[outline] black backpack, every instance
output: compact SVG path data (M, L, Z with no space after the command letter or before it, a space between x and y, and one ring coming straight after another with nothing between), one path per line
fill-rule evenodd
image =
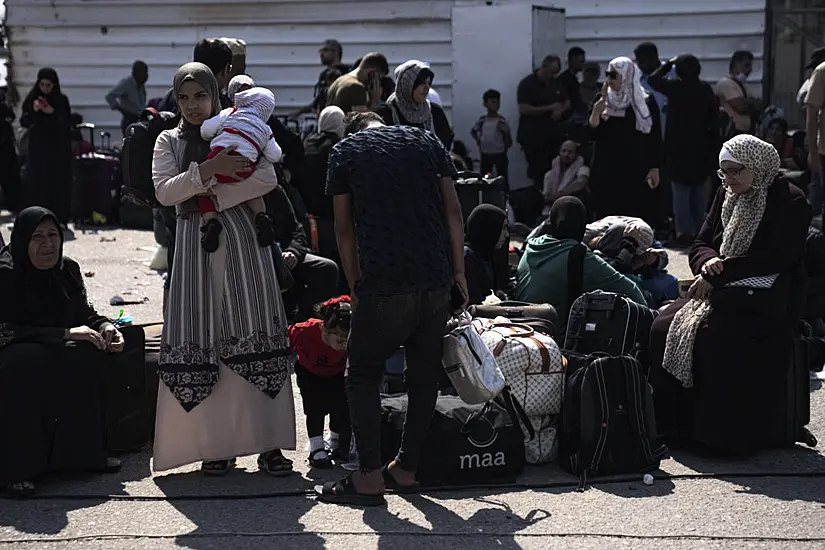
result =
M155 193L152 175L152 159L156 140L163 130L172 129L177 125L180 119L179 115L169 112L159 112L152 108L147 108L141 113L139 121L128 126L123 139L121 155L121 164L123 177L122 196L128 200L138 205L152 208L159 206Z
M567 354L568 373L562 410L562 427L560 435L560 465L562 469L580 477L579 491L585 490L588 476L640 473L657 469L662 458L668 454L668 448L658 444L652 391L638 361L630 356L613 357L599 353L586 356Z

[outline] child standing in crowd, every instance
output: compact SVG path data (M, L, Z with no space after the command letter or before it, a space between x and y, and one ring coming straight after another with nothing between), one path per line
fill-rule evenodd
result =
M241 155L255 164L262 155L268 161L274 164L281 160L282 152L267 123L275 108L275 98L270 90L258 87L236 93L234 97L234 107L222 110L219 114L203 122L201 129L201 137L207 140L211 138L209 160L226 148L233 148L230 154ZM219 237L223 227L217 215L216 207L212 198L207 195L199 198L199 207L203 221L201 243L204 249L210 253L215 252L219 245ZM276 238L272 219L267 215L263 198L259 197L246 202L255 217L258 244L262 247L271 246ZM219 183L224 183L246 179L254 172L251 168L248 172L239 172L235 174L237 179L220 175L216 176Z
M505 177L509 191L508 168L508 157L507 152L513 143L509 126L505 118L499 114L501 95L497 90L490 89L483 94L483 103L488 112L476 122L471 131L471 135L476 142L481 154L481 173L486 174L491 173L495 167L496 175Z
M332 468L332 458L340 456L342 461L346 461L349 455L350 424L345 384L345 373L347 358L347 345L352 310L349 295L326 301L318 307L318 318L290 326L289 333L292 350L298 354L295 370L302 397L310 448L309 463L313 468ZM330 415L329 440L325 442L323 436L326 415Z

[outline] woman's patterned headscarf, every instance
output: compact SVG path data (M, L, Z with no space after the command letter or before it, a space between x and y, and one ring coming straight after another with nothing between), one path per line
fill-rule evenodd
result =
M720 252L721 257L732 257L745 255L748 251L765 212L768 190L779 171L780 159L776 149L769 143L750 135L739 135L726 142L720 153L720 161L728 160L741 164L753 173L753 184L745 193L737 194L727 188L721 216L724 231ZM663 367L668 372L681 381L684 387L691 387L693 383L692 370L693 352L698 329L713 310L709 301L693 298L674 317L667 336Z

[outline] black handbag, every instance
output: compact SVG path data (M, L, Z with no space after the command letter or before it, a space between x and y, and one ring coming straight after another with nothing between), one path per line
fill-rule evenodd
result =
M724 287L712 291L710 299L713 310L720 312L728 312L743 315L753 315L763 317L783 317L787 315L789 299L791 294L792 277L788 274L773 274L756 276L727 283Z

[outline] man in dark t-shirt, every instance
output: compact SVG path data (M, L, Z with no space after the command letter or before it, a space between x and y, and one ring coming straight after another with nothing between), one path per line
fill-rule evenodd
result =
M539 190L543 189L544 174L550 169L552 160L557 155L564 137L564 116L572 107L562 82L558 77L561 67L559 56L551 55L544 59L540 68L523 79L519 84L517 90L517 99L520 115L517 140L523 149L528 166L528 175Z
M344 480L316 488L322 501L363 505L383 504L385 485L395 489L412 486L435 405L441 371L441 343L451 306L451 287L461 292L465 303L467 294L464 274L462 213L453 183L456 171L445 148L432 133L409 126L384 126L379 116L372 112L354 112L346 118L348 136L333 147L329 157L327 193L333 196L336 234L342 263L353 295L352 322L348 348L349 358L347 385L349 404L361 469ZM382 476L380 433L381 411L379 389L385 363L403 345L406 351L409 402L400 452Z

